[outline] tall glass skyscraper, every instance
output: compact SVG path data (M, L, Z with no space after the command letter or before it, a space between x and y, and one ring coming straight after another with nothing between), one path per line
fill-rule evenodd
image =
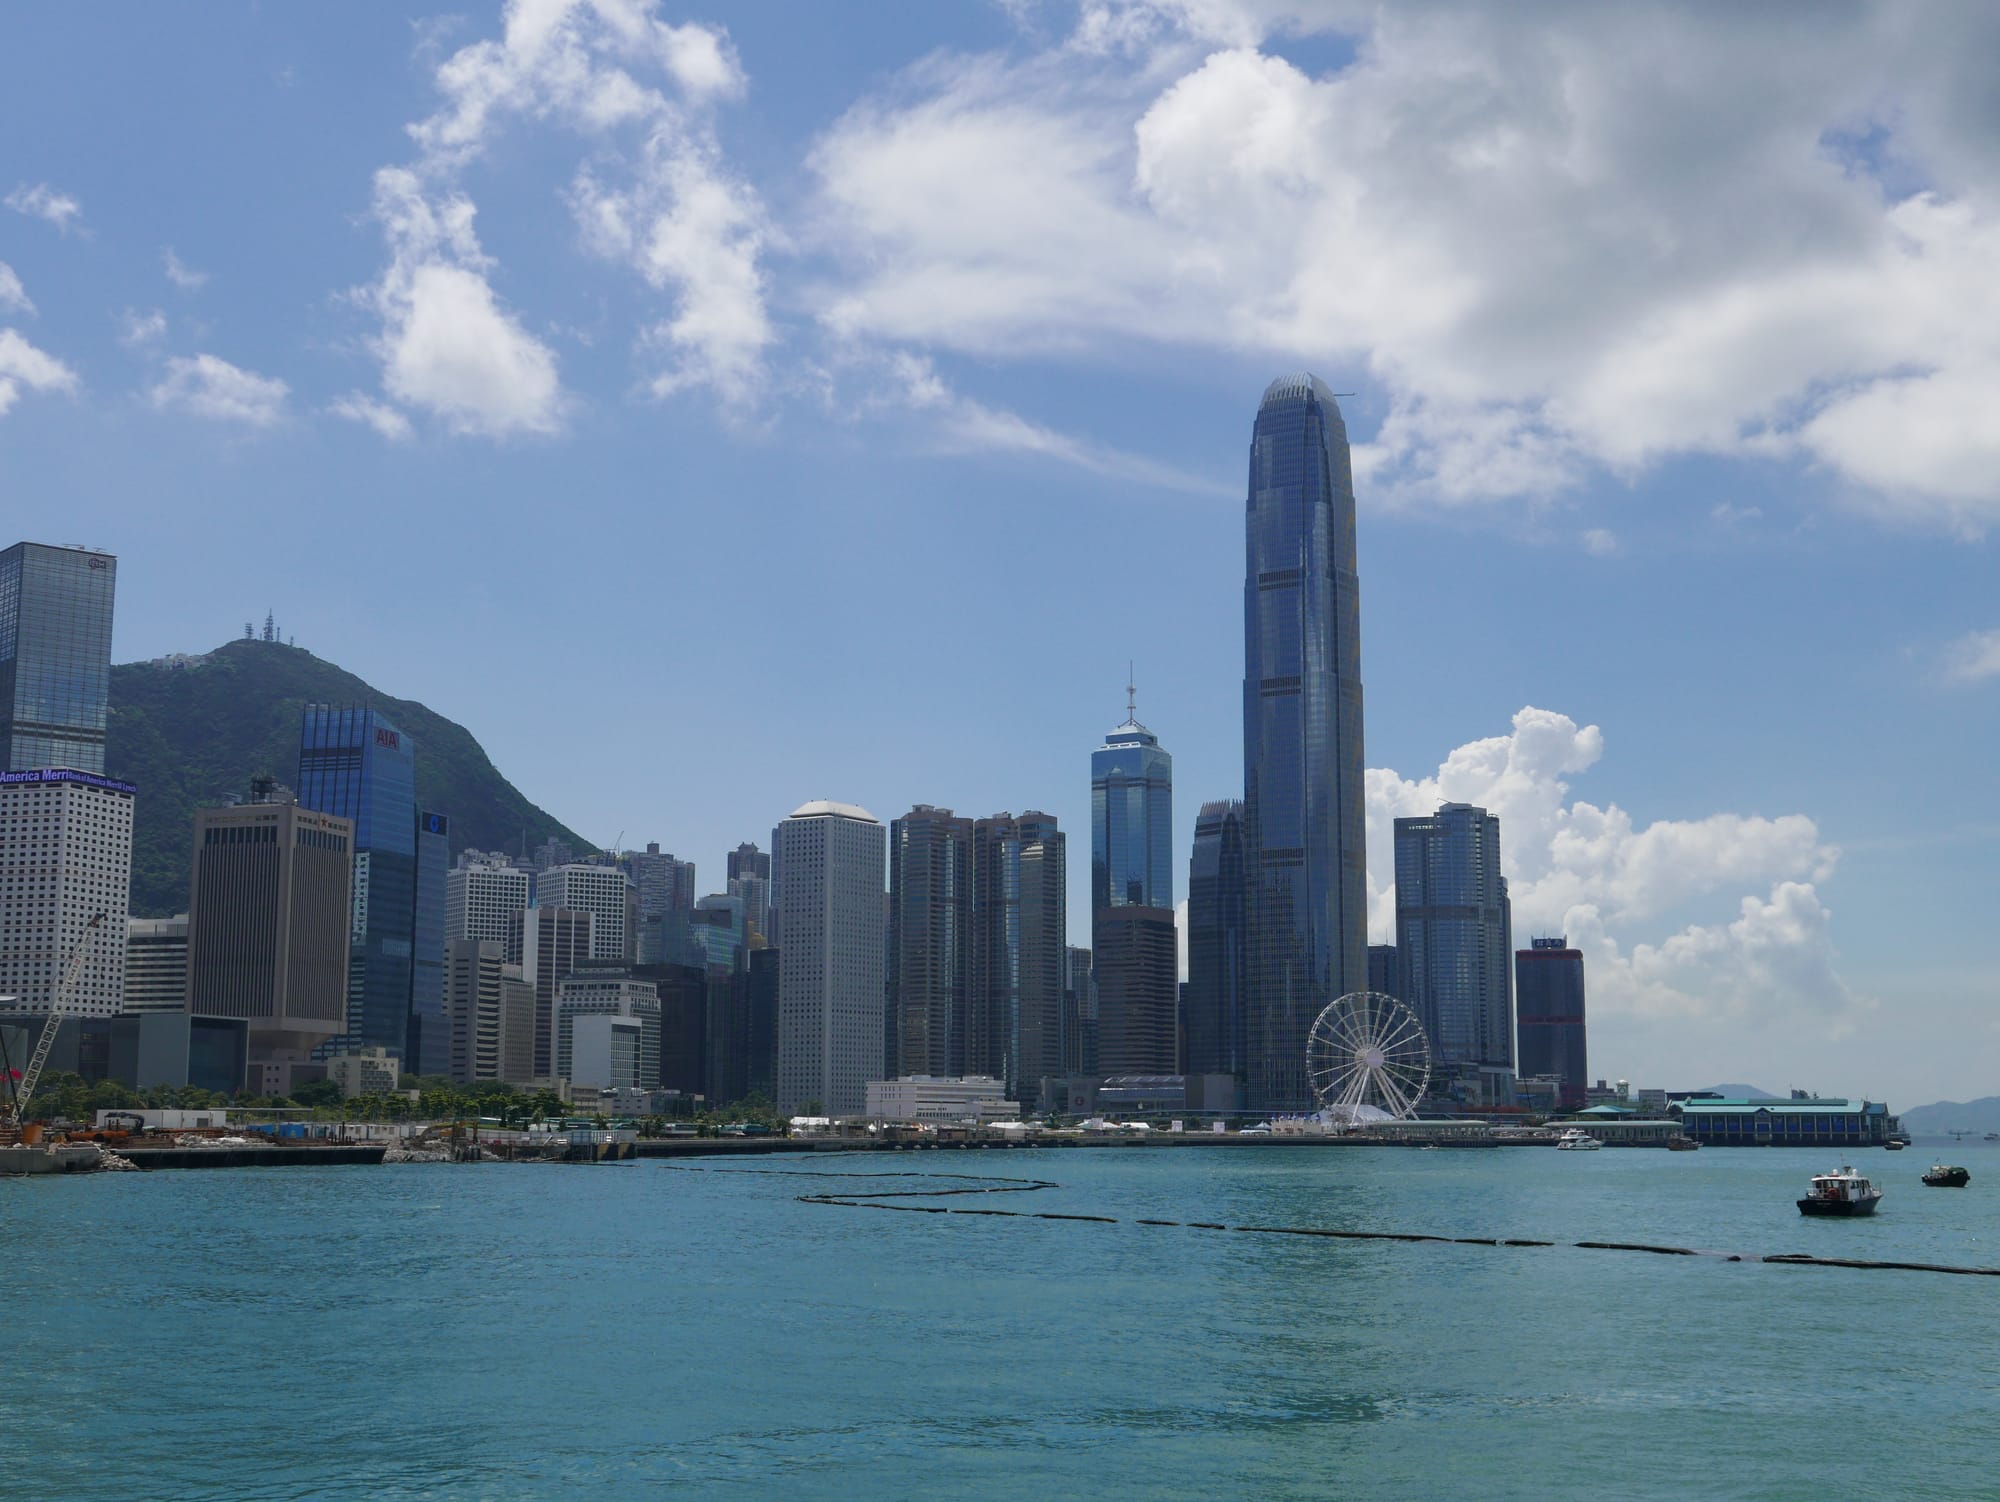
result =
M1197 817L1188 891L1188 978L1183 994L1183 1031L1186 1072L1191 1075L1228 1074L1240 1079L1245 1071L1246 1017L1244 1007L1247 920L1241 802L1222 800L1203 804Z
M1309 1106L1304 1057L1307 1030L1327 1001L1367 984L1362 711L1354 504L1348 442L1338 403L1322 381L1303 373L1271 382L1256 417L1250 455L1246 523L1244 728L1245 838L1250 936L1247 961L1248 1100L1255 1111Z
M1499 820L1482 808L1452 802L1431 816L1398 818L1394 821L1397 949L1406 1003L1416 1009L1428 1034L1433 1062L1433 1090L1488 1104L1510 1104L1516 1037L1512 992L1513 951L1508 886L1501 873Z
M1153 733L1137 722L1130 704L1126 721L1107 734L1103 746L1092 753L1092 909L1129 905L1171 909L1174 904L1172 876L1172 759Z
M24 542L0 552L0 758L0 772L64 768L101 775L105 772L105 743L116 560L111 554Z
M436 920L417 921L419 812L416 800L414 744L379 712L368 708L306 705L303 712L297 788L300 805L354 822L353 910L350 937L347 1030L336 1046L346 1049L381 1047L405 1058L408 1069L411 1020L432 1010L416 992L416 948L418 929L438 937L438 964L425 970L442 985L443 871L424 890L435 893Z

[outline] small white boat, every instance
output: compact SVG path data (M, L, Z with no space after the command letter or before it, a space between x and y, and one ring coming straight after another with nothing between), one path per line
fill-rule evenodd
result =
M1797 1201L1800 1213L1811 1216L1861 1216L1874 1214L1884 1191L1849 1166L1843 1166L1838 1172L1813 1176L1808 1196Z
M1556 1145L1558 1150L1582 1151L1592 1151L1601 1149L1603 1145L1601 1141L1590 1136L1580 1128L1572 1127L1565 1131L1558 1140Z

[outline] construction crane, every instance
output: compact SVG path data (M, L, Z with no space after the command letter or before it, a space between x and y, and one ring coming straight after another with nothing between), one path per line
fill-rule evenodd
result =
M52 1050L62 1019L77 989L87 948L94 932L100 930L108 917L107 913L99 912L90 919L82 936L71 953L51 1000L49 1013L40 1033L25 1071L13 1091L11 1125L18 1127Z

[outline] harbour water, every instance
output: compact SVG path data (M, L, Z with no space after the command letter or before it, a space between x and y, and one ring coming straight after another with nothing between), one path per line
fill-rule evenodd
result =
M1992 1497L2000 1410L2000 1280L1587 1250L1341 1241L1135 1224L1141 1218L1539 1239L1656 1242L1752 1256L1784 1252L2000 1266L2000 1151L1922 1143L1856 1163L1889 1189L1872 1220L1804 1220L1792 1203L1833 1155L1816 1151L1025 1150L589 1167L480 1165L162 1173L0 1182L9 1287L0 1445L8 1495L26 1498L1059 1497ZM899 1213L800 1202L800 1193L926 1188L912 1173L1055 1180L1036 1192L896 1202L1112 1216L1118 1223ZM1934 1151L1973 1170L1965 1191L1922 1187Z

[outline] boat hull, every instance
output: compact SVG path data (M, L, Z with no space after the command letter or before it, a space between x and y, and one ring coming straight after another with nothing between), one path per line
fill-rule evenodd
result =
M1813 1216L1842 1216L1847 1217L1872 1215L1879 1204L1879 1197L1860 1200L1825 1200L1806 1198L1796 1201L1802 1215Z

